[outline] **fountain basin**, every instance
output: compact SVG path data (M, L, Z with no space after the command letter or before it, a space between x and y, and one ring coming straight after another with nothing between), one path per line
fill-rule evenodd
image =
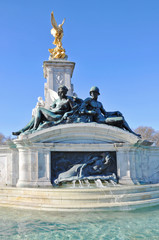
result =
M159 204L159 184L151 184L149 185L141 185L125 186L119 185L107 187L99 188L68 188L64 189L54 188L50 189L34 188L27 188L5 187L0 187L0 206L7 207L12 207L16 208L29 209L51 211L62 211L66 212L79 211L90 211L129 210L150 206L154 206Z
M10 142L5 146L1 146L0 151L0 206L51 211L102 211L132 209L157 205L159 204L159 148L150 146L144 145L139 138L128 132L118 128L102 124L92 123L79 123L75 124L69 124L56 126L26 135L22 135L17 139ZM60 185L53 187L54 181L63 172L68 173L72 166L88 166L84 181L88 181L78 186L72 182L66 189L65 186L60 187ZM106 181L100 176L107 176L107 169L101 168L100 162L104 164L101 156L106 156L109 152L113 160L109 169L111 174L116 174L118 184L114 186L104 183L103 187L99 180ZM90 185L88 179L94 175L97 182L96 186ZM87 173L92 173L93 169L98 170L96 175ZM72 175L76 180L75 170ZM104 169L99 175L100 168Z

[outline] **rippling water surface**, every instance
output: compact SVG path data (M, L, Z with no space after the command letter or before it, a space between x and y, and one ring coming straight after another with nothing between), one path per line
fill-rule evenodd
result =
M82 239L87 240L91 239L98 240L119 240L117 239L125 240L148 239L159 240L159 207L153 207L139 210L132 211L128 211L124 210L119 212L106 212L84 213L60 213L39 211L23 210L18 210L10 208L0 208L0 240L6 240L10 239L12 240L16 239L39 240L43 239L44 240L55 240L53 239L67 240Z

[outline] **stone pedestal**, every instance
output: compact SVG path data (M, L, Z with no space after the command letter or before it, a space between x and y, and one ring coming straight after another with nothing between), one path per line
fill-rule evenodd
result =
M52 187L51 183L53 172L55 168L51 166L56 161L55 157L58 153L66 155L65 153L74 153L75 159L79 152L86 153L93 153L112 152L116 154L117 176L120 184L128 185L133 184L144 184L159 183L159 148L157 147L145 146L141 144L138 137L128 132L118 128L104 124L90 123L74 123L70 124L58 125L29 134L21 135L15 140L11 141L9 145L0 146L0 186L5 186L32 187Z
M51 164L54 160L54 153L59 152L63 153L70 152L77 154L79 152L85 153L89 152L93 153L97 152L101 153L106 151L110 152L116 152L117 174L120 184L130 185L131 184L140 184L159 183L159 177L158 171L159 167L159 148L153 147L147 147L137 144L139 138L128 132L115 127L109 126L105 124L89 123L76 123L72 124L67 124L55 126L27 135L20 135L18 140L14 140L14 144L16 145L19 152L19 180L17 186L22 187L26 186L35 187L51 187Z
M31 149L26 149L24 146L23 148L19 148L19 170L20 168L19 175L19 179L17 185L19 187L24 187L37 186L36 179L37 181L37 173L38 175L37 168L37 160L36 162L37 156L36 158L37 153Z
M45 97L46 107L49 107L53 101L53 100L57 98L57 91L59 86L61 85L65 85L68 89L68 93L66 93L70 96L73 96L73 84L71 84L71 79L73 72L75 64L76 63L65 60L53 60L51 61L44 61L43 65L44 75L44 76L47 80L47 82L45 84Z
M123 184L129 185L137 183L137 180L135 175L133 174L135 173L134 169L135 165L135 161L137 153L136 154L137 149L134 147L130 145L124 146L123 144L123 146L118 148L117 153L117 165L119 180L120 183Z
M44 149L40 149L32 143L33 144L29 143L28 145L27 140L25 143L20 141L19 141L17 145L17 147L19 151L19 178L17 183L17 187L52 187L51 183L51 179L50 158L50 153L49 151Z

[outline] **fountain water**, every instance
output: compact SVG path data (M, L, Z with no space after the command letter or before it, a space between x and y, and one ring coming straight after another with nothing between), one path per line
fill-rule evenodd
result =
M90 184L88 180L88 179L83 180L85 181L87 187L90 188L91 185Z
M72 188L75 188L76 184L76 180L73 180L72 183Z
M83 185L81 180L78 180L79 184L79 187L82 188L83 188Z
M95 185L96 183L97 188L104 188L104 187L101 180L100 179L96 179L98 180L95 180Z

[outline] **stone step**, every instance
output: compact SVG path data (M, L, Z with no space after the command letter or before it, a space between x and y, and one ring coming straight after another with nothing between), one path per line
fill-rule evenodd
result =
M113 187L95 188L53 188L49 189L35 188L26 188L6 187L0 187L0 194L3 193L15 193L31 195L40 195L55 196L60 194L61 192L62 196L63 196L69 192L70 196L73 192L73 195L81 193L82 194L88 194L88 195L101 192L104 194L102 195L122 194L126 194L124 193L130 194L128 193L146 192L155 191L159 190L159 184L154 184L150 185L134 185L128 186L118 185Z
M14 188L8 187L4 188L0 188L0 206L4 206L17 207L23 208L37 209L41 209L45 210L50 209L56 211L62 211L63 208L66 211L73 211L83 209L91 209L93 210L106 208L107 209L113 208L117 208L129 206L135 208L135 206L140 207L151 205L155 205L159 204L159 183L154 185L132 186L120 186L107 189L108 188L84 189L59 189L51 188L53 189L23 188Z
M145 200L140 201L124 202L104 203L88 203L90 202L79 204L72 204L74 205L68 204L62 204L57 205L51 204L42 204L21 202L17 204L17 202L15 201L10 201L8 202L4 201L0 201L0 206L3 207L11 207L25 209L43 210L46 211L74 211L72 212L79 211L96 211L123 210L129 210L146 207L153 206L155 206L159 204L159 198L155 198L157 199Z
M50 203L58 204L59 202L60 201L64 203L69 202L69 203L73 202L88 202L86 201L93 202L120 202L131 201L142 200L158 198L159 196L159 189L158 191L142 192L135 193L115 194L107 195L100 191L96 192L93 193L95 194L84 194L80 192L73 194L74 193L71 194L68 192L62 195L61 191L60 193L59 191L59 195L51 195L43 194L41 191L41 195L31 194L33 195L27 194L19 194L15 192L10 194L9 192L7 193L1 193L0 196L0 200L10 201L25 202L30 202L43 203L52 204Z
M0 193L0 200L13 201L18 201L16 202L22 201L42 203L43 202L57 204L55 203L61 201L65 202L69 201L70 202L79 201L102 202L118 202L131 201L142 200L158 198L159 196L159 190L157 191L143 192L134 193L114 194L109 195L105 194L103 194L103 191L94 192L94 194L84 194L80 192L73 194L72 192L71 194L68 192L62 195L59 191L59 195L51 195L43 194L41 191L41 195L37 195L33 193L32 195L28 194L19 194L15 192L14 193L6 192Z

